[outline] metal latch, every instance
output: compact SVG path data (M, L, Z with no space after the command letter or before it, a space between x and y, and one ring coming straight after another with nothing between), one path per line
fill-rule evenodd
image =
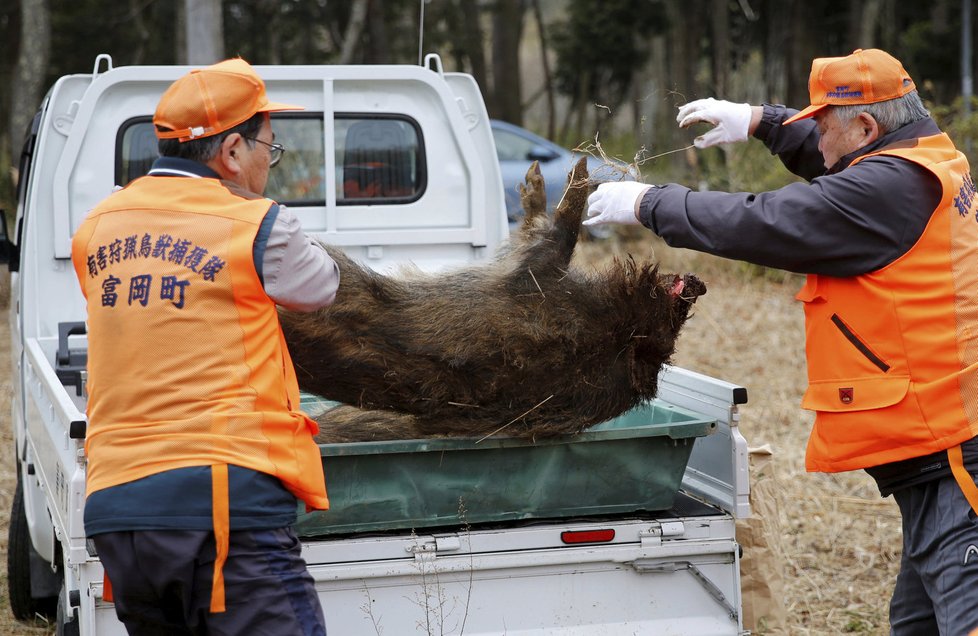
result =
M461 539L456 535L448 535L450 536L437 537L432 541L426 541L422 543L416 543L406 548L408 552L416 556L433 555L438 553L453 552L461 549Z
M461 550L461 542L459 536L451 535L453 536L436 537L435 542L437 552L449 552Z
M679 537L685 535L685 526L683 521L654 522L649 529L639 533L640 542L643 547L657 546L661 545L663 538L672 537Z

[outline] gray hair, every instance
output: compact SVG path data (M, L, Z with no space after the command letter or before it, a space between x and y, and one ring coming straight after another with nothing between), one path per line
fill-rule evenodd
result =
M158 144L158 150L161 157L176 157L206 163L216 156L223 141L233 133L237 133L246 138L246 143L253 148L255 143L249 139L256 137L261 128L267 115L263 112L259 112L244 122L225 131L208 137L181 142L177 139L159 139Z
M840 123L844 125L856 117L861 113L865 112L874 118L881 129L882 133L890 132L913 122L930 117L930 113L923 104L916 90L898 98L870 104L834 106L833 109Z

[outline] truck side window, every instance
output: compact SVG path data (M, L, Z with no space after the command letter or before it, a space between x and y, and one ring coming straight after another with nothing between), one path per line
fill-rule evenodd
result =
M425 183L423 148L419 126L410 119L393 115L373 116L337 116L335 123L335 148L337 179L337 204L357 204L369 199L387 203L409 202L417 199L423 191Z
M280 164L270 171L265 195L286 205L301 206L325 206L325 191L322 113L303 113L297 116L287 115L275 115L274 128L276 141L283 144L287 149ZM117 136L116 171L116 183L123 186L147 173L158 156L158 145L150 116L132 118L123 124Z
M392 204L412 202L420 197L426 184L423 142L419 127L415 121L400 115L383 115L337 114L334 121L335 141L336 200L339 205L362 205L366 202ZM306 112L273 114L275 139L287 148L280 164L270 171L265 196L290 206L324 206L326 198L324 136L322 113ZM123 186L148 172L158 155L151 117L143 116L124 121L117 136L116 183Z

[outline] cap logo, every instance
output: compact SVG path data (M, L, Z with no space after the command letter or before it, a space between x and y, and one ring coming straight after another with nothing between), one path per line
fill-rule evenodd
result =
M835 90L829 91L826 93L826 97L831 98L839 98L843 99L850 98L859 98L863 97L863 92L859 90L851 90L848 85L835 86Z

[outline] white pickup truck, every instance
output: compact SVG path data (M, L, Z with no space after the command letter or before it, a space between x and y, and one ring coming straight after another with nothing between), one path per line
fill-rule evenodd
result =
M635 634L742 635L739 556L734 519L749 515L746 443L738 430L738 405L747 400L743 388L676 367L662 372L658 399L581 435L534 444L513 440L421 440L321 446L333 510L300 516L298 528L331 634L482 634L563 635ZM151 119L159 95L186 67L113 67L108 56L100 56L92 73L62 77L48 93L27 137L21 162L16 223L5 246L10 253L13 396L11 419L16 447L18 483L11 516L8 573L11 607L19 619L38 612L56 614L58 634L125 634L111 604L103 599L102 568L84 532L86 310L70 262L70 238L88 210L114 188L144 173L156 154ZM276 136L289 150L274 172L267 194L295 209L308 233L381 270L406 260L430 270L487 259L507 236L507 217L489 120L477 85L469 75L443 72L438 56L428 56L424 66L258 66L273 99L306 106L306 111L275 116ZM323 407L314 395L306 397L309 410Z

